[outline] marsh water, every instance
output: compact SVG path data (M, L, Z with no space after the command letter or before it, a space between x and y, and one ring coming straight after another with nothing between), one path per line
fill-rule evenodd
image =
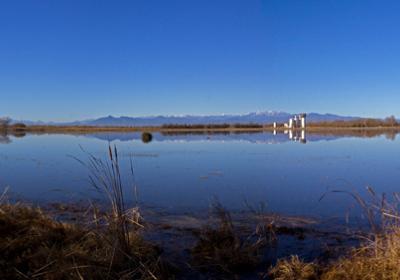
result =
M343 218L347 215L358 215L358 208L355 202L348 194L332 192L336 190L355 192L367 197L366 187L371 186L378 193L391 193L400 191L400 139L394 135L377 134L372 137L309 134L304 135L263 133L181 135L154 133L151 143L143 143L140 133L102 133L82 135L53 134L14 136L2 136L0 140L0 191L9 185L13 198L41 203L64 201L86 201L100 197L88 182L88 170L75 159L86 161L89 153L97 157L106 158L109 144L117 146L120 156L122 173L125 179L126 197L133 202L132 180L129 170L132 158L139 201L143 205L172 213L199 213L207 210L212 200L217 199L230 210L242 210L248 205L265 203L269 211L289 215L304 215L318 217L334 217Z

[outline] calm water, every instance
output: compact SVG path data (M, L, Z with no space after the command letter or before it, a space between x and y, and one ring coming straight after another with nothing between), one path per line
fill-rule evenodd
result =
M320 197L331 190L341 190L356 191L365 196L365 186L370 185L379 193L390 193L400 191L400 140L381 136L370 138L346 137L309 135L306 144L289 140L289 135L264 133L224 135L183 135L167 136L154 133L152 143L142 143L140 134L130 133L104 133L81 136L65 135L28 135L19 138L11 136L0 138L0 190L9 185L13 196L42 203L53 201L66 201L95 198L97 194L91 188L87 180L88 172L71 155L86 161L87 157L80 147L99 157L105 157L109 141L118 147L122 160L123 173L129 175L129 158L133 155L136 179L139 190L139 198L142 204L172 212L197 212L206 210L214 196L225 206L231 209L243 209L245 200L254 205L260 202L266 203L269 210L285 214L307 215L328 217L333 216L343 217L348 210L355 203L345 194L330 194L321 201ZM125 191L131 197L130 189Z

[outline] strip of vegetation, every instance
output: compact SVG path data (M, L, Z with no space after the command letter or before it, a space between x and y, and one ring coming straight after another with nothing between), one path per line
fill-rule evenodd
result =
M161 126L161 128L166 129L193 129L193 130L197 129L201 130L208 129L226 129L231 127L231 125L229 124L165 124Z
M40 209L27 206L3 204L0 208L0 279L155 279L168 274L159 258L160 250L153 245L143 240L137 231L129 231L129 242L121 246L117 239L117 233L112 224L108 223L94 227L90 226L81 226L59 222L44 214Z
M365 118L355 120L343 121L316 122L309 122L308 125L310 127L324 127L347 128L374 128L378 127L387 128L399 128L400 126L399 121L398 123L396 119L393 115L383 120L379 119Z
M337 279L346 280L360 279L371 280L393 280L400 279L400 228L395 228L390 232L379 235L359 248L354 249L349 253L347 257L343 257L336 261L326 264L319 264L317 261L308 263L304 262L297 256L292 256L287 259L281 260L269 271L269 275L272 279L279 280L311 280L315 279L328 280L333 280Z
M95 210L89 224L60 222L44 213L41 209L19 204L0 203L0 279L173 279L178 276L184 277L160 258L162 249L142 239L140 228L144 225L137 223L137 212L133 215L128 215L130 211L124 211L124 218L113 212L106 214ZM387 207L376 212L386 217L380 228L375 224L373 233L361 247L351 250L339 259L330 259L322 261L304 262L296 255L281 260L265 275L268 279L291 280L302 280L319 279L326 280L341 279L394 280L400 278L400 228L398 224L399 216L395 215L394 208L383 202ZM239 227L235 226L229 213L219 205L214 205L213 209L214 221L200 229L196 235L198 240L190 250L191 269L201 271L204 276L216 279L230 279L244 275L256 275L260 268L266 264L263 259L266 250L273 247L278 240L279 228L275 226L276 220L264 221L257 226L254 232L245 235ZM120 219L127 221L131 219L135 222L129 222L127 232ZM188 275L197 275L190 271Z
M278 123L276 128L274 128L272 123L234 123L212 124L166 124L159 126L84 126L40 125L35 125L27 126L23 123L19 123L11 125L11 120L8 118L0 118L0 132L6 132L14 134L19 134L28 132L35 133L77 133L100 132L153 132L158 131L166 133L170 132L191 131L230 131L234 132L241 131L255 131L270 130L274 129L281 130L286 129L282 123ZM383 120L382 119L362 118L356 120L342 121L308 122L307 127L310 131L316 130L361 129L383 129L387 130L400 129L400 124L393 115Z
M246 129L251 128L261 129L264 128L264 124L250 123L242 123L230 124L224 123L226 124L166 124L161 126L162 129L178 129L185 130L183 129L190 130L197 130L228 129L238 129L242 128Z
M5 133L10 132L8 133L16 134L24 132L27 130L27 126L25 124L21 123L19 123L11 124L11 120L8 118L0 118L0 132Z

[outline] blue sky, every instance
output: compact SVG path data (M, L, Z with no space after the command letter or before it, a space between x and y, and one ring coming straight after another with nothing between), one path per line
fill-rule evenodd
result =
M52 0L28 1L0 1L0 114L20 119L64 121L97 117L111 114L133 116L167 114L195 114L240 113L263 110L279 110L293 112L326 112L350 115L381 117L394 114L400 117L400 2L388 0L309 0L305 1L291 0L242 0L118 1Z

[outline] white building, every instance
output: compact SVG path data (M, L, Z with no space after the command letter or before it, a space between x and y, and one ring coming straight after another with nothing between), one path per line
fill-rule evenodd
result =
M295 116L289 119L288 128L291 129L300 129L298 128L305 129L306 127L306 115L307 114L303 113Z

